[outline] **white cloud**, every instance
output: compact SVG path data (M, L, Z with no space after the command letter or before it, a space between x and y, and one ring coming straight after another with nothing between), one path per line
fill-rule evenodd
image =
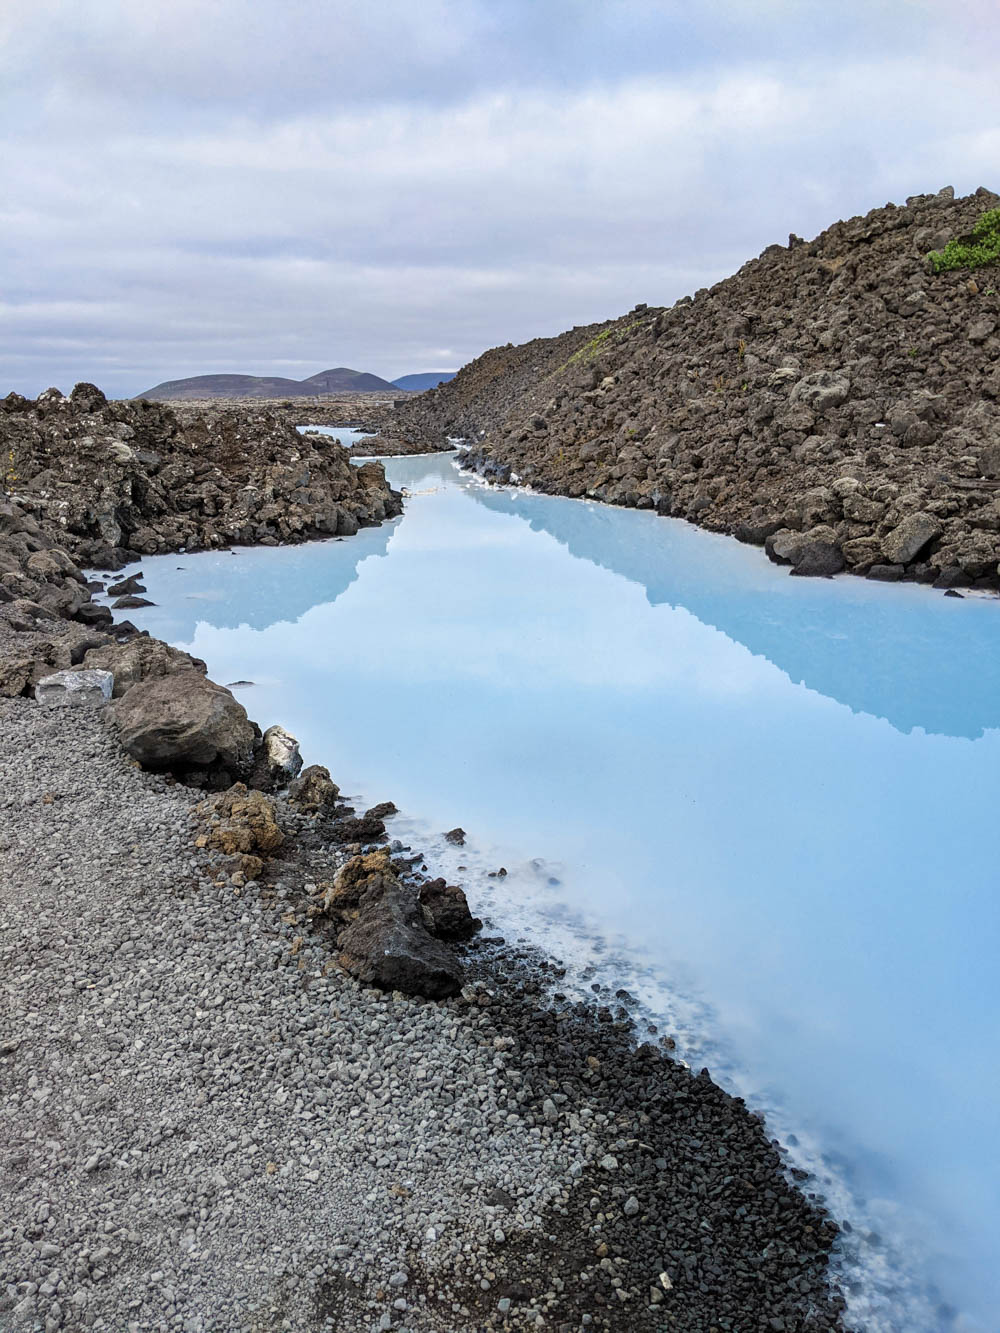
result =
M314 370L339 362L393 376L468 358L488 347L617 314L639 300L661 303L724 276L766 245L915 191L991 184L1000 133L1000 98L991 61L963 44L957 19L945 38L924 6L899 0L839 11L840 27L823 42L821 6L755 5L755 31L735 23L743 7L710 4L697 22L674 3L576 4L571 70L551 41L547 64L529 42L541 20L530 6L511 3L505 32L480 5L340 7L339 27L324 7L301 0L277 13L225 0L202 4L138 11L92 0L87 4L7 7L5 115L18 121L6 153L2 222L4 334L0 335L0 374L24 391L101 375L112 392L136 392L162 378L221 369L267 370L280 363ZM861 37L894 18L899 39L860 59L843 35ZM678 35L656 67L649 48L664 22ZM468 58L489 38L498 61L467 71ZM554 0L547 13L551 39L563 2ZM525 75L520 84L509 69L519 52ZM595 53L602 39L608 52L600 78ZM803 11L819 26L807 45Z

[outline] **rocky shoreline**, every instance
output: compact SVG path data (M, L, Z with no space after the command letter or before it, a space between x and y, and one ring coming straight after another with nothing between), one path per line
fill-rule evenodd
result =
M0 1063L7 1128L0 1210L0 1303L10 1329L529 1329L841 1329L838 1301L827 1290L826 1263L837 1228L787 1180L779 1151L744 1105L638 1036L617 1000L604 1009L557 999L558 971L487 939L467 947L462 993L435 1003L363 986L337 966L323 932L308 928L320 884L360 849L330 840L312 815L275 801L285 843L256 881L230 870L223 850L203 845L202 793L130 764L100 710L54 709L18 698L0 703L5 740L2 964L8 997Z
M115 565L141 551L238 534L232 499L250 484L272 486L273 514L250 530L263 543L322 534L331 513L376 523L395 503L378 464L352 482L338 446L322 454L267 420L179 426L157 406L122 422L88 385L71 397L7 403L0 424L29 466L0 512L0 808L0 958L6 994L0 1049L5 1125L0 1182L0 1323L12 1330L462 1330L842 1330L842 1299L829 1287L828 1262L837 1227L788 1177L779 1148L741 1102L669 1056L670 1040L634 1027L625 995L591 1007L559 996L559 968L478 933L461 890L431 877L417 851L388 842L389 804L356 814L321 768L300 772L294 742L276 727L262 736L230 693L205 678L204 665L121 624L92 601L77 560ZM180 505L161 478L167 450L210 479L199 506ZM301 449L310 478L289 489L276 484L283 447ZM142 459L148 441L106 432L137 422L160 432L159 462ZM70 703L81 678L112 701ZM239 430L243 459L220 465ZM135 456L107 462L116 443ZM55 670L72 674L37 689Z
M301 436L288 420L256 405L179 415L164 405L144 402L108 402L96 386L80 383L68 397L50 388L33 402L13 393L0 401L0 482L9 499L38 530L25 535L43 538L81 564L112 570L149 553L220 548L232 543L265 545L336 535L346 536L400 512L400 497L387 486L381 466L353 467L345 450L327 436Z
M808 243L793 235L786 246L772 245L733 276L668 308L638 307L618 319L522 345L494 348L462 369L453 380L387 412L381 431L412 447L440 447L447 436L468 441L466 464L490 479L526 483L537 490L656 511L765 547L770 558L799 575L834 575L842 570L875 579L922 581L944 589L1000 589L1000 280L995 261L978 270L939 271L930 257L995 214L1000 197L985 188L960 199L948 188L837 223Z

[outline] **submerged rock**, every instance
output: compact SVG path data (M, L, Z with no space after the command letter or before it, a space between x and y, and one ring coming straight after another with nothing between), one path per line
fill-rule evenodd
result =
M383 820L392 816L398 813L398 809L393 801L384 801L377 804L365 812L365 818Z
M141 573L108 585L107 592L109 596L122 597L144 593L147 588L141 583Z

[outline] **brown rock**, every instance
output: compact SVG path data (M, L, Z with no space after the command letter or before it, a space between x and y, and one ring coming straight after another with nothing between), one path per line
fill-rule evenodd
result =
M332 810L339 799L339 787L331 781L329 770L325 767L320 765L311 765L303 770L301 774L288 785L288 802L305 813L315 813Z
M323 898L323 911L335 919L347 920L355 913L362 896L372 884L373 878L393 875L388 851L379 851L355 856L346 862L338 872L332 884L327 888Z
M110 709L125 749L146 768L184 771L193 768L222 768L235 775L249 771L253 761L255 731L244 710L229 691L205 678L192 668L134 684Z
M24 693L33 679L34 662L30 659L18 658L0 658L0 696L9 697L17 697Z
M124 643L106 645L87 651L82 664L88 669L110 670L114 676L114 698L120 697L139 682L173 674L179 671L192 669L204 675L206 671L205 663L167 644L143 635L138 635Z
M263 853L265 857L277 850L285 840L277 821L274 802L259 790L248 790L243 783L237 783L215 801L206 803L203 809L214 811L221 821L210 826L207 843L228 855Z

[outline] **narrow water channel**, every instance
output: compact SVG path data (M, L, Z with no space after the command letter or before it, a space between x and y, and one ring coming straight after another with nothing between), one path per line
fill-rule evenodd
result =
M843 1263L857 1328L907 1330L1000 1328L1000 1155L996 1150L1000 1098L997 813L1000 796L1000 603L909 586L789 578L756 550L654 515L482 486L441 455L388 461L390 481L410 491L403 518L345 541L144 560L150 609L128 613L135 623L205 659L215 680L230 683L261 727L278 720L300 738L306 762L325 762L343 788L369 801L392 799L406 814L393 829L463 881L475 906L507 934L531 937L568 960L578 985L625 985L678 1041L678 1052L760 1106L838 1217L850 1220ZM459 823L470 835L466 849L449 849L439 834Z

